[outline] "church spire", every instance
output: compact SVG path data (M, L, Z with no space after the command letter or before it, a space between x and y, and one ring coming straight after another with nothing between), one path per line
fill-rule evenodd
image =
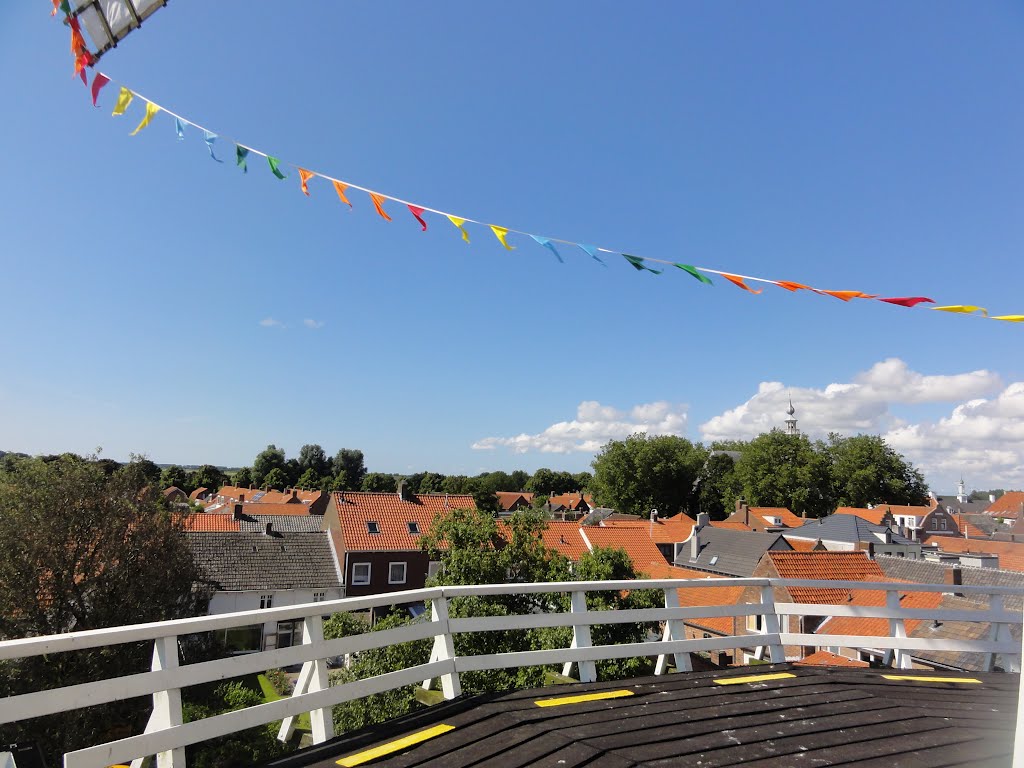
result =
M797 420L795 417L795 409L792 403L792 399L790 394L788 407L786 411L788 418L785 419L786 427L786 433L790 435L798 435L799 433L796 426Z

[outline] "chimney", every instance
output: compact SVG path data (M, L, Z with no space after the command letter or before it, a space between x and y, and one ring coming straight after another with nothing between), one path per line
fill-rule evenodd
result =
M242 519L243 513L243 505L240 503L235 503L233 510L233 520L238 520Z
M400 500L405 498L405 480L399 480L397 484L397 494Z
M955 586L959 586L963 584L962 573L961 569L959 565L954 565L946 574L944 582ZM957 597L962 597L963 593L954 593Z
M273 523L271 522L266 522L264 529L264 535L270 536L274 533L272 529Z
M989 499L990 503L994 502L996 501L996 497L994 493L990 493L989 495Z
M291 497L294 501L297 497L298 492L296 489L292 489L291 492Z
M699 557L701 546L699 529L696 525L692 531L690 540L691 542L690 561L694 561Z
M244 493L240 494L239 495L239 503L245 504L244 503L246 498Z
M708 513L698 513L696 520L695 530L699 530L705 527L710 524L710 517Z

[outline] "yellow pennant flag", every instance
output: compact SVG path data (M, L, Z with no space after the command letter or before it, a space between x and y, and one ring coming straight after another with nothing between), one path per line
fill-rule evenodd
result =
M1024 322L1024 315L1004 315L1002 316L992 316L991 319L1006 321L1011 322Z
M513 250L514 246L509 245L506 240L509 230L506 228L494 225L490 225L490 227L497 238L506 250Z
M986 309L982 307L970 305L952 305L948 306L931 307L930 309L948 312L968 314L972 314L979 311L983 316L987 317L988 313Z
M147 127L152 119L161 109L158 105L147 101L145 115L141 121L135 129L130 135L134 136L146 127Z
M466 220L452 215L447 215L447 218L461 231L462 239L469 244L470 240L467 230L465 230L464 225Z
M122 86L120 89L119 93L112 115L113 116L123 115L131 102L134 94L127 88Z

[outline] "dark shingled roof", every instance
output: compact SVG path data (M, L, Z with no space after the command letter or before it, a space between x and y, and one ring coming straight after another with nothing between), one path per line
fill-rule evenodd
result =
M269 589L315 588L336 588L342 585L326 532L310 533L287 533L268 536L261 533L239 532L185 532L186 537L199 566L210 580L222 591L251 591Z
M922 621L908 634L915 638L962 640L986 640L991 630L991 622L940 622ZM916 650L910 653L914 658L934 663L949 668L970 671L989 671L986 666L987 654L972 652ZM944 610L975 610L979 607L975 601L946 594L939 605ZM1019 641L1020 635L1020 625L1011 625L1011 635Z
M269 515L245 514L239 520L241 531L264 533L266 523L272 523L272 531L285 533L290 532L294 533L301 532L320 532L323 528L323 517L318 515Z
M866 542L883 543L886 526L873 524L854 515L846 514L834 514L807 523L799 527L787 530L786 535L792 537L849 543ZM893 531L891 543L904 545L915 543Z
M679 555L675 562L676 566L701 570L730 576L750 577L764 553L769 549L788 550L793 549L779 533L761 533L704 526L699 532L701 547L700 553L696 559L691 558L692 541L688 540L681 545ZM717 558L712 565L711 559Z

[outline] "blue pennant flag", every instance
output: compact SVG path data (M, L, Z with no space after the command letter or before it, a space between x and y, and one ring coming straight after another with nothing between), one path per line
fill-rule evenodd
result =
M223 162L214 155L214 143L218 135L204 129L204 139L208 147L212 159L219 163Z
M184 126L180 118L175 117L175 128L178 140L181 141L185 139L184 132Z
M595 260L601 264L607 267L607 265L601 258L597 256L597 249L595 246L583 244L578 244L580 248Z
M560 263L564 263L562 258L551 241L547 238L535 235L531 235L529 236L539 244L551 251Z

